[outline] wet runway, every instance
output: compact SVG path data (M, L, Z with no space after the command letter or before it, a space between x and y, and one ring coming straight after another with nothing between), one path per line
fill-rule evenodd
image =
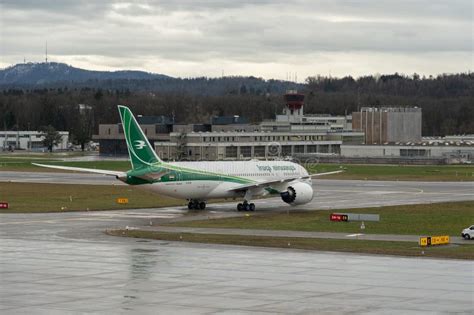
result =
M108 236L103 233L105 229L155 225L170 219L183 219L199 216L221 217L238 215L233 203L209 204L207 212L189 212L183 207L96 212L28 214L0 214L0 313L15 314L80 312L111 313L129 312L149 314L235 314L316 313L320 314L415 313L472 313L474 297L474 264L470 261L393 257L217 245L205 245L120 238ZM340 208L460 200L473 200L474 183L439 183L318 180L313 182L316 193L313 202L299 209ZM94 183L111 184L110 180L100 176L77 174L66 174L60 180L64 183ZM277 198L256 201L258 211L283 210L286 206ZM58 174L40 174L48 182ZM24 180L39 180L25 174ZM7 176L0 172L1 181Z
M124 312L172 314L261 314L316 313L320 314L413 313L442 313L453 312L471 314L474 295L474 264L470 261L410 258L304 251L285 249L271 249L218 245L190 244L178 242L149 241L108 236L103 233L104 229L131 226L141 226L187 215L203 216L199 213L188 214L185 210L171 208L100 212L32 214L1 214L0 220L0 312L7 314L56 313L75 312L118 313ZM228 215L229 211L213 210L213 215Z

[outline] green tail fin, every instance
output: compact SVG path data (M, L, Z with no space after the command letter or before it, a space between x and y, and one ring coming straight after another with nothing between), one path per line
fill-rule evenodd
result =
M120 116L127 145L132 166L133 169L136 169L148 166L151 164L160 163L162 162L156 154L132 113L129 108L121 105L118 106Z

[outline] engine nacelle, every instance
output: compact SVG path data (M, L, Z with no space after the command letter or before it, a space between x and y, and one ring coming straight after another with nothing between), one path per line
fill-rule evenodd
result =
M280 193L282 200L286 203L293 205L299 205L309 203L313 198L313 191L312 186L308 184L303 182L297 182L288 187L286 191Z

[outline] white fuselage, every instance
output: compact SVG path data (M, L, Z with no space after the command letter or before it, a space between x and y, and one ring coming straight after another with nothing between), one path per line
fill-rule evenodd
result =
M149 189L156 193L160 193L171 197L187 199L206 200L216 198L225 198L242 197L244 193L231 190L245 184L262 182L283 180L289 178L301 177L308 176L306 169L300 165L292 162L282 161L208 161L206 162L175 162L167 164L181 168L223 175L219 180L181 180L178 175L174 181L161 182L157 182L150 185L140 185L145 188ZM269 193L265 188L251 190L252 196L261 196ZM277 183L274 187L282 191L290 184L286 182L279 187ZM297 181L309 183L311 186L311 179L301 179Z

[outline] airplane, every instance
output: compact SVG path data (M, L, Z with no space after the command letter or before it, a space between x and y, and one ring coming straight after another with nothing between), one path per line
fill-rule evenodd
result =
M242 198L244 202L238 202L237 211L255 211L255 204L251 202L253 198L271 194L280 196L283 202L293 206L311 202L314 194L311 179L318 176L340 173L343 170L309 175L305 168L298 164L287 161L209 161L187 162L164 162L157 155L129 108L122 105L118 105L119 112L125 137L132 169L126 172L51 165L32 163L37 166L65 170L94 173L114 176L119 180L127 184L148 189L156 193L176 198L189 200L188 209L206 209L206 203L209 199L232 198Z

